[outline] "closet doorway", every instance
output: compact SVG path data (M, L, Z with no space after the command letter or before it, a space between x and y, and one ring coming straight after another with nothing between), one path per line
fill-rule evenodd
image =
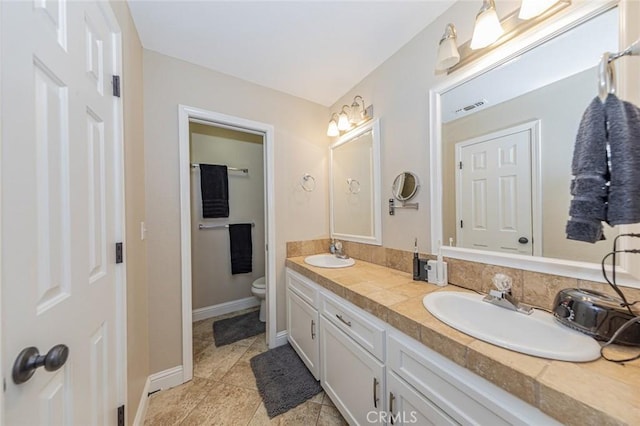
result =
M181 105L179 111L180 182L181 204L182 327L183 383L193 378L192 322L260 305L250 291L254 280L265 277L266 287L265 319L267 344L272 348L276 346L275 301L275 251L268 248L275 247L273 129L270 125ZM221 212L203 214L203 207L211 202L202 200L201 173L211 173L211 167L227 166L223 181L227 187L228 216ZM250 228L252 253L249 271L239 258L230 256L230 224Z

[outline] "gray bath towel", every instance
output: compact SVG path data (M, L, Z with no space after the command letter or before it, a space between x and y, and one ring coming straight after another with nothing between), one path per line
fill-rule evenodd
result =
M584 113L577 133L572 164L572 172L574 178L571 184L571 192L573 196L570 207L570 219L567 224L566 231L568 239L594 243L600 240L604 239L602 221L607 220L607 183L609 178L608 174L607 141L605 113L605 107L597 96L590 104Z
M607 222L611 225L631 224L640 222L640 110L631 103L620 100L614 95L608 95L605 104L605 111L608 124L608 135L610 151L610 182L608 200Z

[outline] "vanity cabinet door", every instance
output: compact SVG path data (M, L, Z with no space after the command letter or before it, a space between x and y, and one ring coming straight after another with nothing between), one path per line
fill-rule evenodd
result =
M320 319L321 359L321 384L325 391L350 425L385 424L385 366L322 315Z
M316 379L319 380L320 376L320 371L319 356L320 352L319 343L319 336L318 311L306 302L294 292L289 289L287 291L287 315L288 337L289 342Z
M388 416L387 415L388 424L399 425L422 425L426 426L431 425L459 425L441 410L432 402L423 396L394 373L389 371L387 375L387 396L388 404L387 408Z

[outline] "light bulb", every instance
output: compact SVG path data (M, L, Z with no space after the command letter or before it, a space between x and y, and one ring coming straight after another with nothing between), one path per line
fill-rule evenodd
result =
M485 0L484 4L476 18L472 40L470 46L472 50L480 49L488 46L497 40L504 32L497 15L495 8L495 4L493 0Z
M350 126L349 118L346 112L342 111L339 115L338 123L337 124L337 128L342 131L349 129L351 125Z
M327 136L332 137L338 136L339 134L339 130L336 121L333 119L331 119L328 126L327 132Z

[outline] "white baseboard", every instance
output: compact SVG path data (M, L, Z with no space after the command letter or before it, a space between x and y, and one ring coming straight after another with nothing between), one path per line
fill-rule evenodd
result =
M284 345L288 343L288 333L285 329L285 331L281 331L276 334L275 344L276 346L274 347L278 347Z
M140 400L133 423L133 426L143 426L145 419L148 407L148 395L150 387L150 382L151 382L150 378L147 378L146 382L141 395Z
M192 312L192 321L194 322L217 316L226 314L245 309L251 308L260 305L260 300L253 296L249 297L202 308L194 309Z
M181 365L150 375L149 379L150 381L149 392L154 392L158 390L166 389L180 385L184 383L183 376L183 366Z

